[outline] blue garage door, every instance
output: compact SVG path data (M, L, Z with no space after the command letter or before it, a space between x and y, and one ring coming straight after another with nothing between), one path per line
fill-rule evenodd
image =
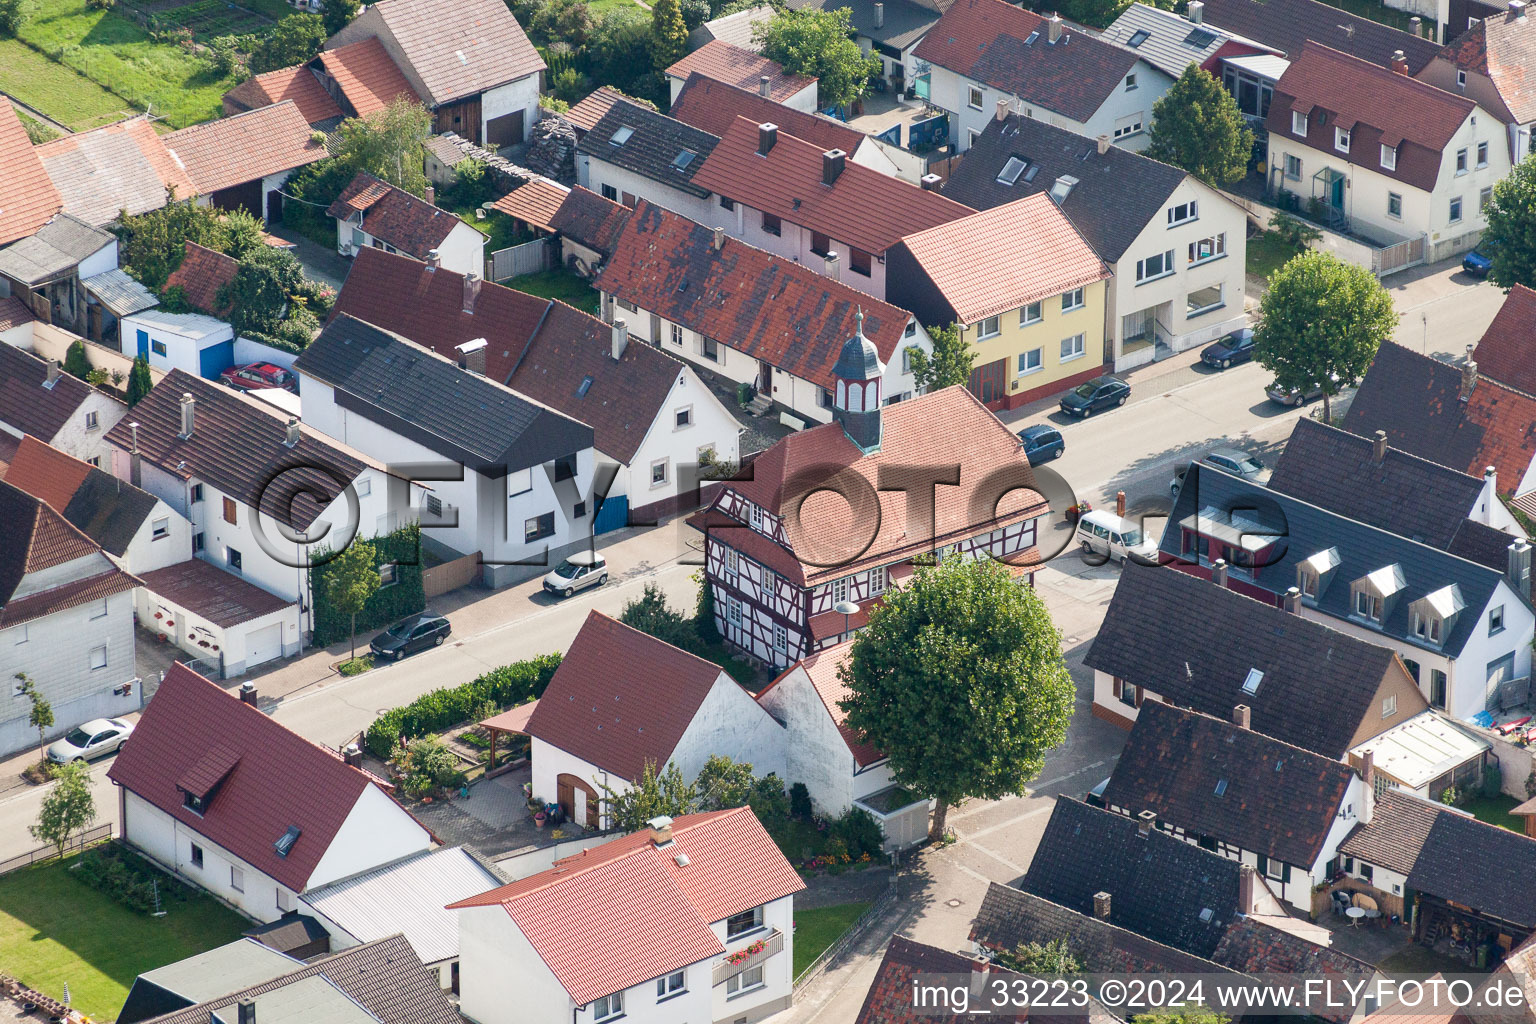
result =
M601 534L623 528L627 525L627 521L629 505L627 495L610 495L603 500L594 519L594 534Z
M233 365L233 340L226 340L202 349L199 355L200 363L200 376L206 379L217 380L223 371Z

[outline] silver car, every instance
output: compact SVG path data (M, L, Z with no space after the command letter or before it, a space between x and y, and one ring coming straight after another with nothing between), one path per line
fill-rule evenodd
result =
M1217 448L1197 460L1196 464L1209 466L1245 480L1256 481L1266 468L1262 462L1241 450L1230 448ZM1176 471L1170 487L1172 496L1176 499L1186 474L1186 469L1180 469Z
M120 719L96 719L84 723L71 730L47 748L47 758L50 762L60 764L76 761L89 760L114 752L126 741L133 731L133 725Z
M594 553L574 553L564 560L543 579L543 590L568 598L577 591L589 587L602 585L608 578L607 562L602 555Z

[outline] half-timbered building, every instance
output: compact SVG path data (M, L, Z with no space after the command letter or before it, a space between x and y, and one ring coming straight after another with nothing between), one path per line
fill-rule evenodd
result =
M870 606L912 575L914 559L931 554L983 555L1005 560L1019 576L1027 575L1036 561L1036 524L1048 510L1016 436L963 387L951 387L913 400L882 407L882 364L876 349L860 330L845 344L835 368L834 422L792 435L768 450L718 489L710 506L689 520L705 534L706 580L712 590L717 628L729 644L758 660L782 668L847 637L866 622ZM844 601L855 602L860 610L846 614L835 609Z

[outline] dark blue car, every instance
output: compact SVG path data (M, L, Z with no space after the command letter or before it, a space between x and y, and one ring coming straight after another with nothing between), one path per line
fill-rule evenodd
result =
M1053 426L1042 424L1025 427L1018 435L1022 443L1030 465L1034 466L1060 457L1064 450L1064 440L1060 432Z
M1205 365L1223 369L1235 364L1248 361L1252 358L1254 347L1254 331L1249 328L1242 328L1225 336L1201 351L1200 359Z
M1491 267L1491 259L1485 244L1480 244L1464 256L1462 263L1463 270L1470 275L1480 278L1486 277Z

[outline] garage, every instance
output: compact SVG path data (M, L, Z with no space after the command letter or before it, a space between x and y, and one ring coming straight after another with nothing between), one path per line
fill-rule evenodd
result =
M489 119L486 124L487 144L494 148L521 143L524 138L524 111L520 109L501 116Z
M200 559L195 558L141 575L145 586L137 592L136 607L139 625L158 634L158 639L194 656L196 670L212 678L229 678L241 675L251 666L271 661L298 651L299 605Z
M247 669L274 659L281 655L281 623L274 623L252 631L247 634L246 646L247 650L246 663Z

